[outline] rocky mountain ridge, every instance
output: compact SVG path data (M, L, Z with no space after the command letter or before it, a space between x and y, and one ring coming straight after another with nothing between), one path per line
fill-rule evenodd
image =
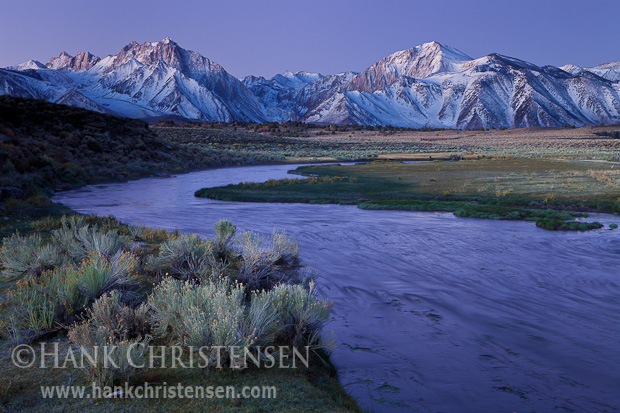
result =
M0 70L0 94L42 99L126 117L143 118L170 115L205 121L241 121L258 122L296 120L318 123L405 126L403 127L470 128L549 126L579 126L604 123L620 123L620 61L589 68L567 65L562 67L546 66L541 67L525 61L495 53L475 59L458 50L437 42L431 42L391 54L359 73L349 72L333 75L304 72L285 72L270 79L253 75L238 80L221 66L196 52L184 49L167 37L160 42L128 43L118 54L100 58L88 52L81 52L73 56L65 52L44 64L33 60Z

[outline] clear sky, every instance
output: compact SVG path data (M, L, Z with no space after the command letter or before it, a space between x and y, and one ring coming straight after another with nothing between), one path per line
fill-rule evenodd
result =
M558 66L569 63L585 66L620 60L620 0L316 0L310 1L288 0L167 0L34 0L22 1L0 0L0 68L35 58L44 63L64 50L71 54L87 50L101 57L117 53L130 41L157 41L169 36L186 49L194 50L218 63L236 77L251 74L270 76L288 70L315 71L328 74L350 70L359 71L391 53L433 40L450 45L475 58L494 52L520 58L541 65L550 64Z

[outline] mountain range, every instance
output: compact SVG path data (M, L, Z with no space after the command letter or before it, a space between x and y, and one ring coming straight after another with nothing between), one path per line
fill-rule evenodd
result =
M153 118L170 115L191 119L210 121L280 122L290 120L321 124L387 125L416 128L514 128L536 126L581 126L604 123L620 123L620 61L587 68L572 65L541 67L525 61L495 53L475 59L458 50L437 42L431 42L391 54L359 73L349 72L332 75L304 72L285 72L268 79L258 76L248 76L240 80L231 75L221 66L196 52L182 48L169 37L159 42L129 43L117 54L101 58L83 51L73 56L64 51L46 64L33 60L0 70L0 94L41 99L131 118Z

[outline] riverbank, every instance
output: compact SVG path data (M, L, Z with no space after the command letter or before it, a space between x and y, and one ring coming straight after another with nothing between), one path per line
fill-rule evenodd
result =
M427 162L421 163L377 162L345 166L335 165L304 166L291 172L311 178L272 180L261 184L249 183L202 189L196 192L196 196L219 200L249 202L286 202L354 204L363 209L381 209L454 212L456 216L493 219L537 221L537 225L545 229L566 230L581 230L601 228L597 223L564 223L591 212L616 212L620 209L616 192L620 178L620 169L615 169L616 163L550 159L495 159L477 159L455 162Z
M44 271L55 268L57 248L55 241L40 250L28 241L41 239L45 244L52 241L51 233L60 229L62 219L72 218L84 219L91 230L98 228L132 240L127 246L140 263L140 277L145 284L161 282L161 274L150 273L146 268L166 240L181 236L175 232L150 228L130 227L113 218L82 216L61 204L50 201L49 196L55 192L80 188L86 185L110 182L130 182L149 176L167 177L172 174L218 167L270 161L234 151L200 149L160 139L144 122L104 115L81 109L30 99L3 97L0 101L0 222L0 246L15 245L16 250L3 253L6 260L23 260L33 254L31 262L22 262L17 267L37 268L37 262L54 261L54 265L41 264ZM62 314L70 314L70 319L58 319L48 326L30 325L41 314L24 308L15 297L22 283L38 283L29 296L41 298L36 293L42 274L38 273L0 279L0 373L5 379L0 387L0 406L7 411L39 410L43 409L100 411L115 407L123 409L174 409L181 406L200 411L205 405L205 400L153 400L146 402L137 400L99 401L72 398L48 400L42 398L39 385L90 384L82 369L19 369L11 363L10 352L12 347L21 343L38 345L44 342L58 343L64 353L74 345L66 336L75 324L102 294L97 293L89 297L84 308L69 312L64 302L53 306ZM181 382L185 385L212 385L275 385L278 389L278 399L218 399L209 400L206 404L214 411L236 408L243 411L270 410L299 411L331 410L342 411L358 411L355 402L342 388L327 354L313 355L309 368L294 370L251 369L241 372L212 371L208 377L202 372L178 369L141 372L132 378L132 383L141 380L152 382ZM12 264L2 262L0 270L5 273ZM149 234L150 238L135 239L138 232ZM35 307L48 308L53 304L46 302ZM60 275L67 271L58 269Z
M618 267L618 230L579 232L542 231L529 222L461 219L447 213L395 211L367 211L352 205L226 202L192 197L197 188L285 179L290 165L228 168L184 174L171 179L147 179L122 184L100 185L58 194L55 199L81 212L117 216L124 222L200 234L208 238L214 235L210 224L225 216L241 228L269 236L274 226L283 229L299 242L304 262L316 270L318 292L334 301L333 319L326 327L338 342L332 356L343 386L366 409L380 411L469 411L474 406L485 411L552 411L556 409L587 411L618 405L614 384L618 382L618 371L591 367L615 363L618 357L615 331L620 326L617 275L609 269ZM606 224L620 224L619 216L605 214L589 218Z
M40 386L59 386L64 385L85 386L89 394L92 379L84 369L70 367L40 369L37 364L29 368L18 368L11 360L12 347L19 344L58 346L63 357L77 343L67 337L67 331L71 337L74 318L84 318L90 310L72 310L64 302L61 318L46 327L31 324L33 319L23 303L16 296L29 281L37 280L36 288L46 288L45 274L38 274L34 263L27 264L29 253L38 254L34 245L32 252L22 251L14 237L2 239L0 254L5 259L22 260L24 264L16 265L0 262L3 280L0 284L0 374L4 378L0 391L0 404L5 411L56 410L77 409L81 411L104 411L114 408L126 410L166 410L182 408L189 411L200 411L206 407L211 411L226 411L233 408L242 411L360 411L355 402L341 387L336 370L329 360L329 355L323 351L312 352L308 367L300 366L294 369L266 368L252 368L239 370L164 368L136 369L128 383L135 385L148 382L153 386L180 383L184 386L233 386L240 390L243 386L276 387L277 398L224 398L202 399L162 398L149 400L125 399L55 398L51 400L42 397ZM54 247L59 237L56 231L66 231L67 223L78 221L100 234L117 234L119 241L125 243L139 264L136 269L141 288L126 291L134 307L138 297L146 298L143 287L150 291L168 277L163 276L163 269L154 269L154 260L164 245L172 246L177 240L190 239L178 232L123 224L115 218L76 214L67 208L55 205L48 209L42 209L37 217L23 218L13 224L24 239L38 239ZM25 268L36 273L17 276L14 272ZM175 264L170 264L170 274L174 274ZM10 245L16 245L14 253L9 253ZM90 308L93 299L101 295L95 294L86 308ZM41 302L35 308L47 308ZM122 386L125 382L114 382Z

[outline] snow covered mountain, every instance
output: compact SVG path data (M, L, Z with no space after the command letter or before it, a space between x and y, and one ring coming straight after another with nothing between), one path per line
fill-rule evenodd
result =
M304 119L309 122L324 122L370 124L388 124L413 127L442 127L457 128L555 126L571 125L580 126L591 124L620 122L620 84L600 77L589 72L572 74L555 67L539 67L529 63L497 54L492 54L479 59L455 62L451 59L454 69L445 70L445 64L423 67L424 72L431 74L423 78L415 78L404 75L393 76L391 71L384 72L372 68L370 76L358 77L364 81L356 84L356 78L343 90L335 94L305 115ZM377 86L368 80L379 79ZM434 72L433 66L440 69Z
M69 104L127 117L142 118L165 115L175 115L190 119L231 121L235 120L263 122L270 118L265 117L266 109L260 100L237 79L226 72L222 67L197 53L183 49L171 39L167 38L159 42L138 44L132 41L116 55L111 55L101 59L87 52L72 56L64 52L44 66L32 61L0 71L0 94L46 99L53 102Z
M590 68L585 68L573 65L566 65L559 68L563 70L575 75L581 74L585 72L593 73L605 79L612 81L620 81L620 61L603 64Z
M620 85L614 71L619 65L614 63L572 72L551 66L540 67L518 59L496 54L474 59L457 50L436 42L432 42L393 54L378 62L356 76L342 88L304 115L303 121L322 123L386 124L411 127L475 128L583 125L620 122Z
M268 109L272 119L280 121L293 120L298 120L310 109L315 107L322 101L330 96L352 78L355 74L351 72L325 76L318 73L298 72L294 73L287 71L282 74L277 75L270 79L265 79L264 77L248 76L243 79L243 83L259 98Z
M255 122L299 120L303 122L421 127L470 128L582 125L605 123L620 123L620 61L589 68L570 65L560 67L540 66L495 53L476 59L436 41L392 54L359 73L347 72L335 75L301 72L285 72L270 79L252 76L239 80L229 74L219 65L195 52L183 49L168 37L160 42L130 43L117 54L102 59L86 52L72 56L64 52L44 65L34 60L0 70L0 94L38 98L128 117L144 118L165 115L175 115L190 119L218 121L251 121Z

